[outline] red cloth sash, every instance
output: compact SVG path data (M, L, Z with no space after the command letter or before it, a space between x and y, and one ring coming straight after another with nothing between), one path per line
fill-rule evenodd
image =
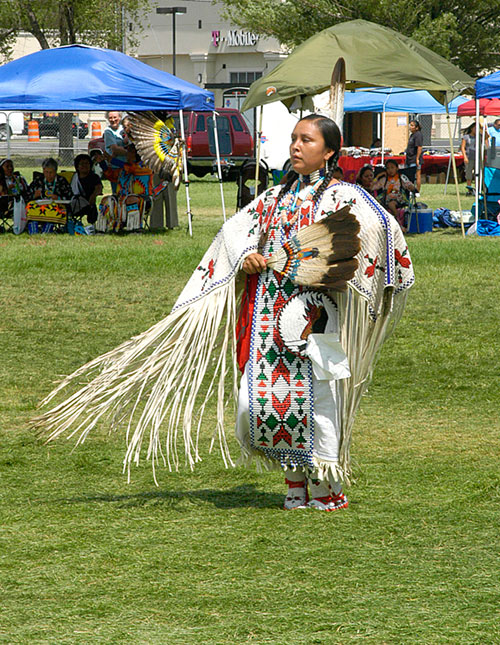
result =
M259 275L258 273L246 276L245 290L242 297L239 315L236 327L237 349L237 360L239 369L243 373L246 364L250 354L251 326Z

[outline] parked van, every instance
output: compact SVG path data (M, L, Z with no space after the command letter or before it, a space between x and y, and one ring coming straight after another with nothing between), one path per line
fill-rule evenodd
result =
M24 116L22 112L8 111L0 111L0 141L6 140L7 136L7 122L8 120L9 133L10 137L14 134L22 134L24 126Z

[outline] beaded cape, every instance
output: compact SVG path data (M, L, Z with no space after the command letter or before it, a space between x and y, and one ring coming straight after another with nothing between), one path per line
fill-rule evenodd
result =
M227 221L220 230L190 278L169 315L146 331L83 366L61 382L41 404L45 405L66 393L66 398L35 419L34 423L50 441L62 434L77 437L77 443L83 442L91 431L104 420L113 428L124 426L126 433L127 448L123 468L129 472L132 463L138 464L143 450L152 464L156 482L156 466L162 462L171 469L177 469L182 461L191 467L201 459L199 444L200 433L212 435L211 446L218 443L225 465L233 465L224 428L224 411L227 400L237 401L236 320L238 311L237 294L240 290L241 265L246 256L258 250L263 225L276 205L279 186L268 190ZM361 250L357 256L359 267L345 292L330 294L337 308L340 341L348 359L351 376L341 380L342 395L340 456L334 476L350 481L350 442L354 417L362 395L370 379L373 366L383 342L403 312L407 292L415 280L407 246L397 223L374 199L359 186L339 182L326 190L315 207L316 220L349 204L360 224ZM259 457L259 463L267 467L279 466L279 456L265 453L251 445L241 445L243 462ZM203 421L206 406L213 396L217 402L216 428L210 431ZM300 208L300 217L307 220L310 206L304 203ZM267 252L282 241L269 235ZM225 379L230 372L232 376L232 391L226 392Z

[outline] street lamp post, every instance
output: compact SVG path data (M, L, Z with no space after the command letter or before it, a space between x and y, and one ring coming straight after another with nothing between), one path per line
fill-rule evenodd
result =
M187 11L186 7L180 7L178 6L174 7L160 7L156 8L156 14L172 14L172 43L173 55L172 72L175 77L176 73L176 15L181 14L185 14Z

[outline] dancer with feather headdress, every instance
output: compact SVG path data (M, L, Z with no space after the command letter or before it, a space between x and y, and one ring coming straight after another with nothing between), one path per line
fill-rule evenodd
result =
M80 443L104 416L119 424L128 409L126 468L139 461L144 435L149 434L148 454L154 469L161 458L172 468L179 467L179 443L183 443L186 462L192 467L200 458L198 444L205 407L212 394L217 396L217 426L212 439L218 439L225 464L232 464L224 430L225 374L233 368L233 396L238 399L237 434L244 462L256 461L265 468L283 468L289 489L284 508L313 508L329 511L348 506L341 484L350 480L350 440L355 413L382 343L403 310L407 291L414 279L408 251L396 221L361 188L332 179L341 140L337 126L328 118L312 115L299 121L293 132L290 149L293 171L285 185L271 188L224 224L181 294L170 315L145 332L81 368L55 389L46 402L68 386L88 379L75 393L36 420L50 440L66 432L78 433ZM247 274L241 305L237 311L237 277ZM199 394L210 366L214 370L204 397ZM236 377L238 364L242 374L238 392Z

